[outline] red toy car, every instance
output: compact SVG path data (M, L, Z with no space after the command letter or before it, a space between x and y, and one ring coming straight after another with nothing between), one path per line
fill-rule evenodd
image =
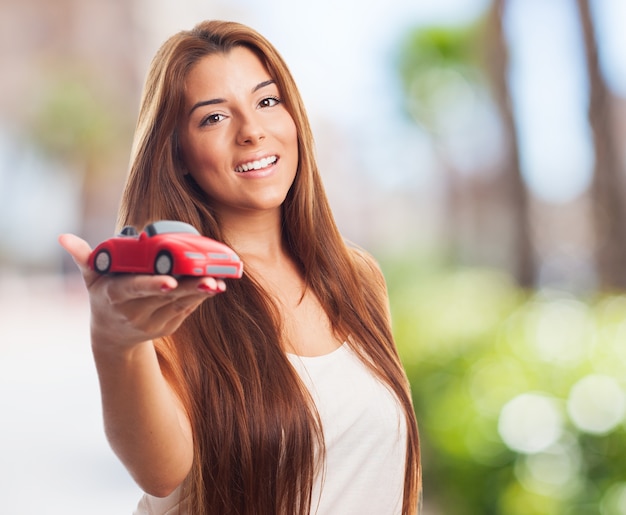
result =
M243 271L243 263L234 251L224 244L203 236L190 224L177 221L163 220L148 224L140 234L133 226L125 226L120 234L101 243L94 249L89 258L89 267L100 273L133 273L181 276L209 276L221 278L241 278Z

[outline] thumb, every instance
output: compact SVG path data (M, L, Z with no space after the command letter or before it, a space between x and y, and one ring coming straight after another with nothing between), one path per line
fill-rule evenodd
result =
M74 234L63 234L59 236L58 240L60 244L70 255L80 270L84 274L89 270L88 263L89 256L91 252L91 248L87 242Z

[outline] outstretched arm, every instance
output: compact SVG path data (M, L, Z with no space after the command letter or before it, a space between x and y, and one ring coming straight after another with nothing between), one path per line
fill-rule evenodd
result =
M105 429L110 445L142 489L152 495L163 497L175 489L186 477L191 467L193 456L191 425L179 399L162 375L152 339L171 335L204 300L225 290L225 282L208 277L178 281L173 277L141 275L103 276L89 269L87 263L91 249L85 241L73 235L65 234L58 239L60 243L72 257L82 273L89 294L91 313L91 343L100 383Z

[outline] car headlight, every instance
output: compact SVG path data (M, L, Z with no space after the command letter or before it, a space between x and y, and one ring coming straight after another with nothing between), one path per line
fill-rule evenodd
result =
M185 252L185 257L190 259L199 260L205 259L205 257L203 253L195 252Z
M227 261L231 259L231 258L230 254L224 253L208 253L209 258L214 260L223 261Z

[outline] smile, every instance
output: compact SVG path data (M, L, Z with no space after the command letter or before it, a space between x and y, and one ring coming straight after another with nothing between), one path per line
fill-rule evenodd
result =
M255 170L260 170L276 163L278 159L277 156L270 156L265 158L240 165L235 168L235 172L240 173Z

